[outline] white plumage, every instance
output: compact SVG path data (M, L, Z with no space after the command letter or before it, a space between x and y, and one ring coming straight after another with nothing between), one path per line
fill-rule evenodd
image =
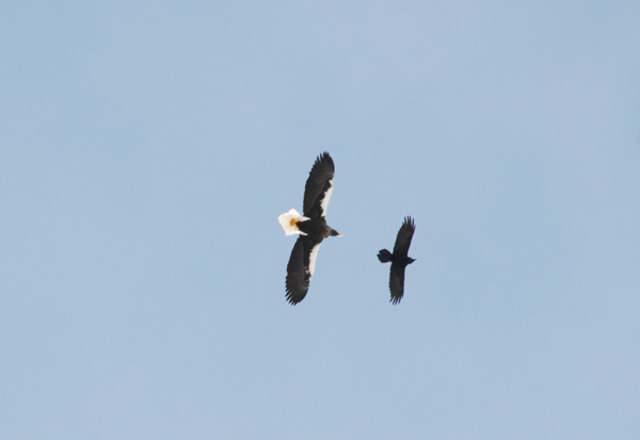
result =
M307 234L301 231L296 227L292 225L292 221L296 222L301 221L309 220L309 218L301 215L297 210L293 209L285 213L281 214L278 218L278 220L287 236L296 234L307 235Z

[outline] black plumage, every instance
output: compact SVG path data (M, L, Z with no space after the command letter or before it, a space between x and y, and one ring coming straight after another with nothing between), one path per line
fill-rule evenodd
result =
M290 304L295 305L304 299L308 291L311 279L313 277L317 255L320 245L324 239L330 236L342 236L337 231L327 225L326 218L327 207L332 193L335 168L333 161L329 153L325 152L318 156L310 172L306 182L303 203L303 217L293 210L280 216L280 221L287 234L296 233L300 234L294 246L287 266L286 287L286 298Z
M398 232L394 248L393 253L386 249L380 250L377 256L382 263L391 262L389 286L391 296L390 301L394 304L398 304L402 298L404 293L404 286L405 270L406 266L414 262L416 260L408 256L409 249L415 230L415 225L414 221L411 217L407 216L404 221Z

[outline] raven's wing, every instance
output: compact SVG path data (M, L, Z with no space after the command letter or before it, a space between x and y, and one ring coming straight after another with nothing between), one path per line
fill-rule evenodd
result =
M293 305L295 305L304 299L308 291L315 267L318 252L321 242L316 241L306 236L300 236L293 247L287 267L286 286L286 299Z
M326 217L327 208L332 192L333 180L335 169L333 160L327 152L325 152L318 156L311 170L305 186L303 205L303 215L312 218Z
M413 219L408 215L404 220L404 221L399 230L394 247L393 254L396 259L400 257L407 257L409 249L415 230L415 224Z
M404 286L405 272L406 264L401 263L393 262L391 266L390 273L389 285L391 296L390 301L394 304L398 304L402 298L404 293Z

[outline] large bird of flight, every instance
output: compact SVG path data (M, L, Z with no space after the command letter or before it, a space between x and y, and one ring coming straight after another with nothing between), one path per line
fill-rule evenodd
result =
M278 219L286 235L300 234L294 246L287 266L286 287L286 297L291 305L295 305L304 299L308 291L314 272L319 248L324 239L331 236L342 236L337 231L327 225L326 218L328 204L332 193L335 168L333 161L329 153L325 152L318 156L309 174L305 187L303 202L303 216L293 209L279 216Z

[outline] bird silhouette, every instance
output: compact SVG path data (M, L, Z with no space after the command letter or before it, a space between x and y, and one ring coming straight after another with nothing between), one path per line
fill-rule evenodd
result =
M333 189L333 180L335 168L334 163L329 153L325 152L317 157L306 181L303 203L303 216L293 209L279 216L278 219L286 235L300 234L292 250L287 267L286 286L286 297L290 304L295 305L304 299L308 291L314 272L319 248L322 241L329 236L342 236L337 231L327 225L326 216L328 205Z
M381 263L391 262L390 277L389 276L390 302L398 305L404 294L405 267L417 260L408 256L409 249L415 230L415 222L410 216L406 216L404 221L398 232L394 248L393 253L386 249L380 250L377 255Z

